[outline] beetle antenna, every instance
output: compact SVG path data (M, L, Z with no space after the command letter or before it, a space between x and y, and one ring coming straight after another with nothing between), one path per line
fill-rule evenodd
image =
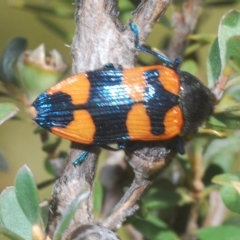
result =
M136 25L132 23L130 23L130 27L134 35L135 39L134 38L135 43L135 47L137 48L139 44L139 34L137 25Z
M162 61L166 66L172 68L177 69L181 62L181 60L179 58L175 59L174 63L168 58L165 56L143 46L140 46L139 43L139 33L137 25L136 25L132 23L131 22L130 27L133 32L135 39L135 46L139 51L147 53L156 57Z

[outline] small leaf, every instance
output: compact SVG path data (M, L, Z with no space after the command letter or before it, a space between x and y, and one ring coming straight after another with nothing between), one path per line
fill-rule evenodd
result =
M227 60L229 65L237 72L239 73L240 69L240 38L239 36L235 36L231 38L227 41L227 45L226 60Z
M94 186L94 212L100 214L102 206L103 198L103 189L101 184L100 181L96 181L95 185Z
M140 217L141 218L146 218L149 212L149 210L143 202L144 201L139 200L138 202L139 208L136 212L135 215Z
M231 10L223 16L220 24L219 29L218 35L219 41L220 55L222 66L225 67L227 63L227 43L229 40L231 38L235 36L239 35L240 29L240 12L236 10Z
M51 175L55 177L56 175L56 173L54 169L50 163L50 159L48 156L46 159L45 157L44 163L44 167L47 172Z
M204 163L206 168L211 164L213 164L219 167L222 171L223 172L227 172L231 169L232 163L235 159L236 158L236 154L239 153L239 149L240 141L239 137L233 135L223 139L216 139L212 141L208 145L204 155Z
M179 188L176 192L176 189L170 189L166 190L166 189L159 188L157 191L152 194L149 194L143 198L145 204L148 209L163 209L175 206L181 206L187 203L192 202L192 199L189 194L180 189Z
M42 203L41 201L40 207L41 215L43 220L44 226L47 226L49 217L49 202L47 201L43 201Z
M222 112L227 113L232 113L236 115L234 116L240 116L240 103L233 105L232 106L228 105L229 106L221 110Z
M196 43L194 43L188 46L185 51L184 54L184 56L188 56L188 55L192 54L198 50L202 47L202 44L198 42Z
M240 197L239 193L233 185L231 186L224 186L220 189L220 193L223 201L226 206L232 211L237 213L240 214Z
M160 19L159 18L159 23L168 29L172 29L172 25L170 20L165 16L167 15L162 15Z
M55 137L53 138L48 140L44 142L43 147L42 145L42 150L48 153L53 153L59 145L61 142L61 138L57 137Z
M240 181L240 172L239 174L235 173L236 174L225 173L227 174L222 174L215 176L212 180L213 183L219 184L225 186L232 186L232 182L235 181Z
M53 240L60 240L62 236L62 235L68 227L72 219L80 205L89 195L89 191L82 191L84 192L80 192L76 198L74 199L69 207L62 216L62 217L55 231L54 235Z
M0 103L0 125L6 121L11 118L15 115L16 115L19 110L14 104L10 103Z
M12 240L24 240L24 238L23 238L17 234L6 228L0 225L0 234L1 234L8 238Z
M226 89L234 85L236 85L240 84L240 76L237 76L231 79L226 83L225 88ZM239 89L237 89L238 91L237 92L239 96ZM240 101L240 98L239 99Z
M218 43L218 38L216 38L211 47L208 55L207 66L208 83L208 87L213 87L214 85L217 81L222 69L222 66L220 56L220 51Z
M32 240L31 231L32 226L31 225L19 204L16 197L15 188L13 187L8 187L1 193L0 198L0 223L6 228L17 234L22 237L26 240Z
M224 226L213 227L209 227L203 228L197 231L196 234L201 240L239 240L240 233L240 229L238 227L227 225L222 225Z
M1 58L0 65L0 79L1 77L4 82L9 82L13 84L17 87L20 87L20 83L18 78L14 70L14 65L18 58L23 52L26 48L27 44L26 38L16 37L9 42L5 49Z
M228 129L240 129L240 116L232 113L226 112L222 112L224 113L215 114L212 118L211 116L210 121L209 123L218 127ZM216 121L213 121L214 120Z
M32 174L30 170L27 166L23 166L18 172L16 176L15 183L16 190L16 194L19 204L21 207L26 216L32 225L40 225L43 229L43 225L40 213L38 195L37 188Z
M235 174L231 174L227 173L229 174L223 174L215 176L212 180L212 182L222 185L224 186L222 188L221 186L220 192L222 199L225 204L230 210L239 214L240 212L240 173Z
M34 134L38 134L43 132L46 131L46 130L39 126L37 126L34 130Z
M240 76L235 78L234 78L230 80L227 84L228 87L228 83L230 87L228 88L224 97L224 99L226 95L231 97L235 100L235 104L236 102L240 102L240 93L239 95L240 90L240 86L239 82L240 80Z
M209 34L202 33L198 34L192 34L188 36L188 40L191 40L203 43L212 43L216 37L215 35Z
M149 239L160 240L179 240L178 236L171 230L168 227L164 222L154 216L150 214L148 214L147 218L143 219L137 218L138 217L134 218L134 219L132 223L134 227L146 237Z

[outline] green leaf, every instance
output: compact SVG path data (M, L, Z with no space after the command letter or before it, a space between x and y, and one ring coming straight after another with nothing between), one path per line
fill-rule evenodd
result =
M61 142L61 138L57 137L55 137L50 139L46 141L45 141L42 147L42 150L48 153L53 153L59 145Z
M96 182L94 186L94 212L100 214L102 208L103 198L103 189L100 181L99 180L97 181Z
M37 126L34 130L34 134L40 134L44 132L48 132L40 126Z
M238 213L240 213L240 173L232 174L228 174L221 174L216 176L212 179L212 183L213 182L224 186L222 188L221 186L220 192L222 199L226 206L232 211Z
M221 112L223 113L216 114L209 119L210 121L209 123L220 128L231 129L240 129L240 116L229 112Z
M9 82L13 84L17 87L20 87L20 83L18 78L14 70L14 65L18 58L23 52L26 48L27 44L27 40L25 38L17 37L16 37L9 42L5 49L1 58L0 65L0 79L1 77L4 82Z
M219 29L218 35L219 41L220 55L221 61L223 68L226 66L227 62L227 43L229 40L231 38L235 36L239 35L240 29L240 12L236 10L231 10L223 16L220 24Z
M44 167L47 172L51 175L55 177L56 176L56 172L55 171L50 163L50 159L48 156L46 159L45 157L44 163Z
M239 73L240 69L240 36L235 36L231 38L227 41L227 45L226 60L227 60L229 65L237 72Z
M16 176L15 183L16 190L16 194L19 204L21 207L26 216L32 225L38 225L42 227L43 230L43 225L40 213L39 204L38 194L36 185L34 179L34 178L29 168L25 165L19 170Z
M188 56L188 55L192 54L198 50L202 47L202 44L198 42L193 44L192 44L187 47L184 53L184 56Z
M149 212L149 210L146 206L143 201L139 200L138 202L139 208L136 212L135 215L141 218L146 218Z
M0 125L6 121L11 118L15 115L16 115L19 110L14 104L10 103L0 103Z
M212 43L216 37L216 36L212 34L200 33L198 34L192 34L188 36L188 39L191 40L201 43Z
M59 151L58 157L57 155L54 159L52 158L47 157L44 162L44 166L46 171L50 174L54 176L55 177L60 175L58 174L62 174L59 172L60 170L59 168L58 170L53 168L53 164L55 166L60 166L64 165L63 163L66 159L68 155L67 152L61 151L60 153Z
M227 128L226 125L226 124L219 119L214 116L210 116L210 118L209 118L207 123L209 123L207 124L218 129L220 128L221 129Z
M145 196L143 198L144 203L149 210L154 209L165 209L171 207L177 206L181 206L187 203L192 202L192 197L181 189L178 189L176 192L176 189L167 189L159 188L157 191L151 194L148 194Z
M12 240L24 240L24 238L23 238L17 234L6 228L0 225L0 234L1 234L8 238Z
M9 187L4 190L0 196L0 221L1 225L22 237L23 239L28 240L32 240L32 227L30 223L19 204L16 195L15 188L13 187Z
M240 195L235 186L231 185L233 186L224 186L220 189L220 193L223 201L226 206L232 211L237 213L240 214ZM239 181L237 182L232 182L232 184L240 185Z
M220 167L223 172L228 172L232 164L232 163L235 159L235 154L239 152L239 150L240 140L238 136L229 136L228 138L222 139L216 139L212 141L211 141L206 150L204 156L204 164L207 169L207 165L213 164L218 165L216 166Z
M222 174L215 176L212 180L213 183L219 184L225 186L232 186L232 182L235 181L240 181L240 173L231 174L229 173L225 173L227 174Z
M89 191L82 191L84 192L80 192L76 198L74 199L69 207L62 216L62 217L55 231L54 235L53 240L60 240L62 236L62 235L68 227L71 221L80 205L89 195Z
M235 88L231 88L229 89L230 93L228 93L230 96L237 97L236 99L239 101L240 101L239 91L240 91L240 76L235 76L237 77L234 77L228 81L225 87L225 89L226 89L234 85L237 85L233 87ZM237 86L238 84L239 86Z
M43 201L40 206L41 216L43 220L44 225L47 226L49 217L49 205L48 201Z
M218 38L217 37L211 46L210 51L208 55L207 64L207 69L208 83L208 87L213 87L214 85L217 81L222 69L222 66L220 56L220 51L218 42Z
M165 16L167 15L162 15L160 19L159 18L159 23L168 29L172 29L172 25L170 20Z
M240 233L240 229L237 227L225 225L226 226L210 227L203 228L197 231L196 234L201 240L239 240Z
M165 223L159 219L150 214L145 219L135 218L132 223L136 229L142 233L145 237L149 239L160 240L179 240L178 236L172 231L171 231Z

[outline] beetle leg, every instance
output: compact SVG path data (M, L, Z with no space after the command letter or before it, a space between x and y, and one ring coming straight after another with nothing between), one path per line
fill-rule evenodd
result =
M107 63L109 64L104 65L103 69L115 69L115 66L111 63Z
M125 143L118 143L118 150L122 150L125 149Z
M174 140L177 151L182 155L185 154L184 143L181 137L178 136L173 139Z
M92 147L93 146L89 146L86 150L85 149L81 156L74 161L73 164L75 166L82 163L84 161Z

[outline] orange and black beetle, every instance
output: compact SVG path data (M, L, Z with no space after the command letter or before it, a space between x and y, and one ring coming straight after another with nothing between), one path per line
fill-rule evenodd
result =
M70 77L60 82L43 93L36 99L33 105L37 112L36 116L34 120L41 126L51 132L59 136L73 141L91 145L93 144L102 146L114 143L122 143L139 140L144 141L160 141L173 138L182 135L197 132L198 127L207 119L212 112L211 92L195 77L189 73L181 71L168 58L165 62L165 57L141 46L137 46L138 49L152 54L164 61L166 66L162 65L151 66L128 69L118 69L111 66L102 69L79 74Z

